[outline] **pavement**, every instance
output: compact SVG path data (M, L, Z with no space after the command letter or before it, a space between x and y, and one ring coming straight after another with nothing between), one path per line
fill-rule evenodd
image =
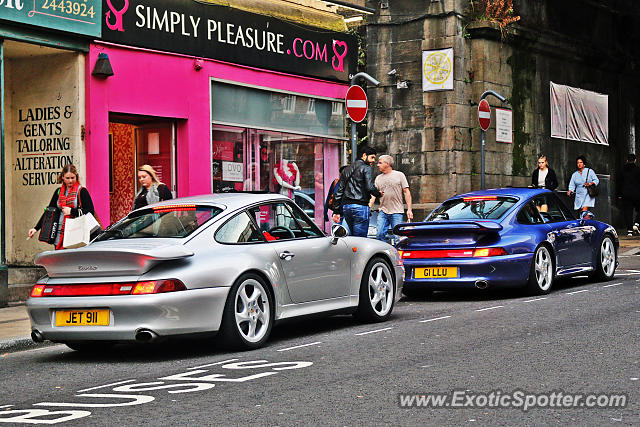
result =
M36 343L31 340L30 336L31 330L29 318L25 304L21 304L0 308L0 356L5 353L40 347L53 344L47 341L43 343ZM640 254L640 236L628 236L619 234L620 248L619 255L627 256Z

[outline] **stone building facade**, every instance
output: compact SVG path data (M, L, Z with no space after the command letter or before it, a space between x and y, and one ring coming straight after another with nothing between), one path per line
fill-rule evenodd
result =
M493 97L487 98L492 107L511 108L513 119L513 143L496 142L494 112L491 127L486 134L486 188L529 185L538 154L544 153L557 173L561 189L566 189L578 154L584 154L593 168L610 188L602 196L596 214L601 218L617 220L617 210L612 206L615 172L623 165L627 153L637 151L635 128L638 121L638 89L633 80L640 55L638 48L640 5L630 1L604 1L552 0L540 1L514 0L514 11L522 19L502 30L493 22L471 20L470 0L445 0L425 2L411 0L366 1L366 5L377 12L367 20L367 72L381 81L380 87L368 87L369 104L368 137L372 146L395 157L398 168L408 176L414 201L425 211L454 194L480 189L481 157L481 132L477 118L477 108L482 92L493 89L507 98L505 104ZM604 145L551 137L550 82L608 95L608 145ZM425 92L422 86L422 51L453 48L453 90Z

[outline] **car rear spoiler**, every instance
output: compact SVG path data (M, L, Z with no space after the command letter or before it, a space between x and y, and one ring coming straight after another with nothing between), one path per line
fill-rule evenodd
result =
M462 220L458 221L452 220L453 221L444 220L446 221L403 223L399 224L393 229L394 234L404 236L430 235L441 234L444 232L459 234L457 233L473 233L482 234L497 233L504 228L496 222L490 221Z
M180 245L161 246L154 248L137 249L124 247L118 248L106 248L90 245L84 248L42 252L35 257L34 263L45 268L50 277L108 276L127 275L139 275L145 273L159 263L169 260L181 259L193 256L193 252L186 249Z

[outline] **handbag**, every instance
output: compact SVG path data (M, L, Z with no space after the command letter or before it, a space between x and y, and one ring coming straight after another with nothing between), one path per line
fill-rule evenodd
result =
M38 240L46 243L53 244L55 240L58 230L59 225L59 221L61 210L56 207L52 207L48 206L45 210L43 216L42 226L40 232Z
M599 190L598 185L594 184L593 185L587 186L587 191L589 196L593 198L594 198L599 194ZM587 180L588 178L588 173L587 175Z
M90 213L86 215L81 215L76 218L67 218L65 223L63 243L63 247L66 249L76 248L86 246L90 241L90 236L92 229L95 229L94 223L98 223Z

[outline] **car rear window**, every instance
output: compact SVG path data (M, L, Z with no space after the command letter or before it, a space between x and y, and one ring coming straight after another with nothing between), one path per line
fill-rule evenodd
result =
M477 219L499 219L519 200L515 197L503 196L475 196L469 197L456 198L446 201L429 215L426 221L458 220Z
M184 238L223 211L220 207L202 206L190 204L175 204L144 209L133 212L123 219L105 230L96 240L147 238Z

